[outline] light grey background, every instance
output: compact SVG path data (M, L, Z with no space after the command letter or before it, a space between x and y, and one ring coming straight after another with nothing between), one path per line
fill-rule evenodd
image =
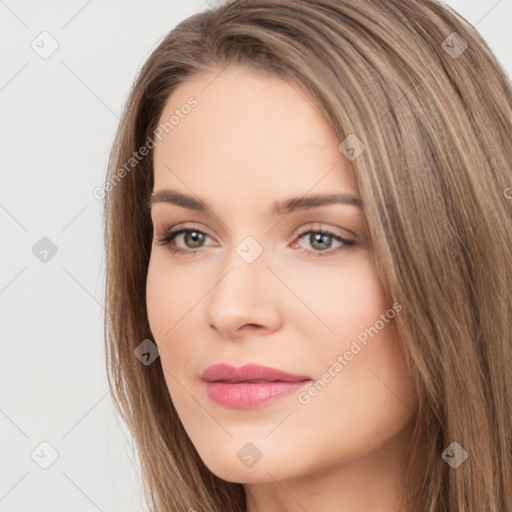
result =
M37 2L0 0L0 40L3 52L0 71L1 141L0 233L2 244L0 279L1 349L0 384L0 512L90 512L99 511L126 512L146 510L137 461L131 454L130 434L115 421L105 374L103 329L104 257L102 222L102 201L93 197L92 190L104 182L107 159L121 111L134 77L159 40L181 20L211 5L205 1L165 0L137 1L87 0ZM512 76L512 0L454 0L447 2L478 29ZM47 254L45 263L38 258L45 256L43 236L49 239L58 252ZM45 470L41 466L51 462L54 449L59 457ZM58 43L58 48L47 59L45 53Z

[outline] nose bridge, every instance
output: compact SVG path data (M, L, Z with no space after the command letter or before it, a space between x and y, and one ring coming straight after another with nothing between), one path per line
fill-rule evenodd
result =
M255 303L259 302L262 285L268 278L267 274L271 274L266 267L266 255L261 244L253 236L247 236L227 253L223 262L223 277L213 290L218 299L225 299L227 300L238 299L240 306L244 303L254 302Z
M275 294L270 292L271 282L273 276L267 267L267 257L262 245L253 236L247 236L224 255L220 277L211 292L208 309L209 323L225 334L233 333L240 327L246 324L254 324L273 329L278 318L278 314Z

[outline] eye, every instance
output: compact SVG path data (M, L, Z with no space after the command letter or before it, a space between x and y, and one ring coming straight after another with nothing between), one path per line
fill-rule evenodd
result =
M179 226L174 228L165 230L162 236L155 239L155 242L159 245L166 245L173 254L188 254L190 255L196 253L202 246L206 238L212 238L203 231L194 228L182 229ZM185 249L176 246L176 241L180 240L185 243L185 247L190 247Z
M337 234L325 229L315 229L311 228L299 232L297 240L301 240L304 239L308 241L313 250L305 249L307 253L321 257L329 256L339 252L341 250L346 250L347 246L355 246L356 244L354 240L347 239ZM333 250L329 250L333 244L333 240L340 243L339 247ZM295 247L298 245L295 241L292 246Z
M310 227L309 229L304 229L297 234L296 241L292 242L291 247L296 248L301 247L297 240L307 240L313 249L303 249L306 253L316 257L321 257L330 256L357 244L354 240L347 239L335 233L328 230L319 228L315 229ZM166 245L172 254L192 255L198 252L205 244L206 238L211 238L208 234L201 230L193 227L185 228L181 226L166 229L161 236L156 238L155 241L158 245ZM338 242L339 246L331 251L333 242ZM177 241L186 247L181 247L177 246Z

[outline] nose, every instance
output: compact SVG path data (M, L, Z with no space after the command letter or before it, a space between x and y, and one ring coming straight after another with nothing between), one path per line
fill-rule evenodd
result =
M222 273L208 296L209 301L207 311L209 325L224 337L233 338L240 337L250 332L262 334L273 332L280 327L282 320L278 288L279 282L267 266L265 251L254 261L250 263L244 260L233 248L232 253L225 259Z

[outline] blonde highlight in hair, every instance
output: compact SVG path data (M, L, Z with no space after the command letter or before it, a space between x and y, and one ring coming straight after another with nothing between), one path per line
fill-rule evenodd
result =
M107 266L105 333L108 376L115 405L133 435L139 454L146 494L152 511L243 512L246 506L243 485L222 480L208 471L184 430L168 392L159 358L146 367L134 356L134 349L151 334L144 299L153 228L146 205L153 186L152 153L138 163L112 187L112 177L153 134L167 99L179 84L205 73L221 73L226 67L240 65L280 77L305 93L333 127L341 141L353 133L365 144L366 150L350 164L362 199L379 276L390 300L404 305L395 320L404 354L417 386L419 403L407 474L404 505L422 512L510 512L512 508L512 408L507 398L512 396L512 86L505 72L478 32L448 6L433 0L244 0L227 3L184 20L163 39L142 68L132 88L110 156L105 203L105 235ZM469 453L468 459L455 470L442 459L441 452L455 440ZM454 32L468 44L466 50L454 58L442 43Z

